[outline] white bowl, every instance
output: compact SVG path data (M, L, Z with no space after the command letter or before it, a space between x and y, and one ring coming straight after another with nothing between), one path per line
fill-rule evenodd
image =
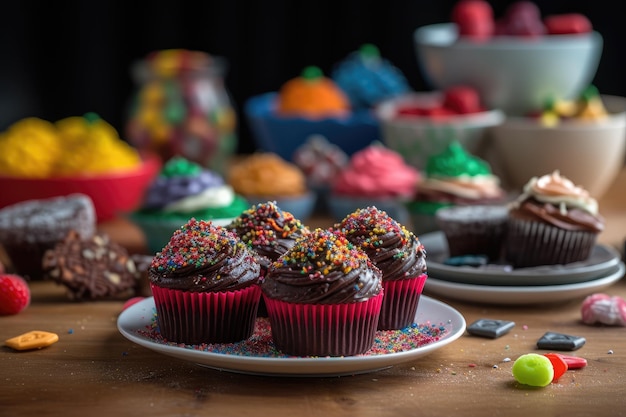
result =
M608 118L595 122L572 120L562 122L553 127L542 125L537 119L521 117L507 117L503 123L490 129L488 141L493 152L488 159L493 159L494 172L499 175L508 188L521 192L523 187L532 177L548 174L556 170L576 184L583 187L597 200L607 191L624 165L626 153L626 97L601 95L602 99L609 114Z
M433 118L426 116L407 116L397 117L398 109L407 106L414 106L427 107L433 103L441 103L443 94L439 92L413 93L384 101L376 107L375 113L380 122L383 141L387 147L401 154L407 163L423 171L430 156L442 153L452 141L456 140L461 143L468 152L478 155L482 154L486 129L499 124L504 120L505 114L499 110L489 110L479 113L454 115L443 118Z
M421 26L414 33L414 43L421 70L426 80L435 89L442 90L454 85L463 84L475 87L488 107L502 109L506 114L519 115L544 107L546 100L550 98L573 99L594 80L603 47L603 37L597 32L569 35L548 35L535 39L510 36L497 36L483 43L459 38L457 27L454 23Z

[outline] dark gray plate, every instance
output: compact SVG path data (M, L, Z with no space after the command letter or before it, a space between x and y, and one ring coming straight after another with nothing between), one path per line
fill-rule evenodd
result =
M418 236L427 251L427 259L428 275L439 280L468 284L481 285L512 286L531 286L573 284L593 280L604 275L621 262L619 253L614 249L608 246L599 244L594 247L590 256L586 261L560 265L543 266L505 270L503 265L491 265L478 267L460 266L461 267L447 265L443 263L448 256L448 248L444 233L439 231Z

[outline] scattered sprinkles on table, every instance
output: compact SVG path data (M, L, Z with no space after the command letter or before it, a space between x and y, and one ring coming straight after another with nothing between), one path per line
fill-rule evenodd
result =
M272 340L270 323L268 319L261 317L257 319L253 335L246 340L236 343L214 344L202 344L192 345L169 342L161 336L156 319L156 310L151 323L141 330L136 331L141 336L147 338L156 343L212 353L239 356L278 358L289 358L294 356L284 354L276 349ZM443 339L449 334L450 330L445 323L426 322L421 324L415 323L408 327L400 330L377 331L373 347L365 353L357 356L370 356L391 354L416 349Z

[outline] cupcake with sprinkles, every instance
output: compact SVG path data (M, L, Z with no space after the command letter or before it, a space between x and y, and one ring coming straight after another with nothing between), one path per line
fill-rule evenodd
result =
M382 274L365 253L354 245L341 233L331 230L318 228L296 241L292 248L270 265L267 275L261 285L276 348L285 354L299 356L350 356L365 353L373 346L383 298Z
M253 252L232 232L211 222L193 218L173 233L169 242L153 259L148 272L157 313L157 320L162 336L170 342L189 344L238 342L247 339L253 333L261 291L259 286L260 266Z
M416 236L382 210L373 206L359 209L344 218L336 227L340 231L346 235L347 239L365 252L382 273L382 283L385 294L378 326L378 330L395 330L402 329L413 324L418 305L427 277L426 252L423 245Z
M265 275L270 264L277 259L294 245L295 240L311 232L301 221L295 218L293 214L280 208L274 200L267 202L252 206L237 217L226 228L232 231L251 249L257 254L261 269L261 276ZM267 311L262 297L258 312L258 316L267 316Z

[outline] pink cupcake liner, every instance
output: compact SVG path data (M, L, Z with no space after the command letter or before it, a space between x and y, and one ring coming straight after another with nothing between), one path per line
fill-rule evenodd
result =
M384 296L379 321L377 326L378 330L399 330L411 325L414 321L420 298L422 292L427 278L427 274L422 274L417 277L407 279L383 281Z
M349 356L365 353L373 346L383 298L383 291L378 295L366 301L347 304L324 305L320 304L305 304L291 303L264 297L269 316L274 343L277 349L285 354L297 356Z
M189 344L214 343L228 343L241 341L250 337L254 329L261 292L260 287L256 284L240 290L219 292L192 292L159 287L151 283L151 287L157 312L157 322L162 336L168 341Z
M527 267L543 265L555 265L587 260L597 239L597 233L588 231L578 231L566 230L546 224L534 221L528 221L510 218L505 246L505 259L515 267Z

